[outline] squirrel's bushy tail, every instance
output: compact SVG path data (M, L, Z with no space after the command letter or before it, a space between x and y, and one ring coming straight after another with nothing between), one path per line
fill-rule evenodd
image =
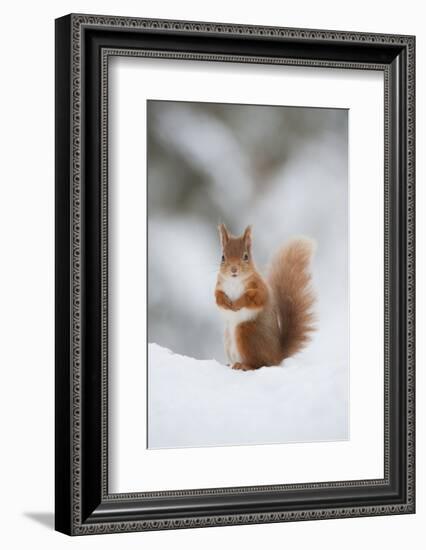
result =
M309 342L311 332L315 330L314 322L315 318L312 308L315 301L315 295L311 286L310 261L315 249L315 241L304 237L291 240L280 249L273 258L269 270L269 282L276 299L280 321L282 354L284 359L293 355L299 351Z

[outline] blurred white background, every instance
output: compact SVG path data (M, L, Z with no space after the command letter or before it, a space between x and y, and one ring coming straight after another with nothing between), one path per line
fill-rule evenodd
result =
M271 254L288 238L297 235L306 235L317 240L317 250L313 265L314 283L318 296L319 330L315 337L317 360L323 362L322 352L329 361L347 359L348 333L348 110L335 109L158 101L149 101L147 110L148 128L148 296L149 302L148 339L177 353L197 358L213 358L225 362L222 340L223 325L214 300L214 287L221 254L217 226L223 221L234 234L239 234L249 224L253 225L254 255L260 269L265 267Z

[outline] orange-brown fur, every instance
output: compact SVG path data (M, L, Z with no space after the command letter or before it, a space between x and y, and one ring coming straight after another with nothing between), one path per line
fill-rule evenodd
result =
M269 279L271 286L274 290L275 300L278 306L281 324L283 358L289 357L300 351L309 342L311 333L315 330L315 318L313 307L316 298L311 286L311 275L308 269L313 250L313 243L306 239L298 239L292 241L279 250L275 256L270 266Z
M216 303L222 310L236 313L235 334L230 335L227 327L225 334L225 345L229 356L233 336L235 340L236 352L240 360L233 361L233 368L240 370L252 370L265 366L279 365L284 359L300 351L309 340L310 334L314 329L314 317L312 309L315 299L310 283L311 277L308 268L313 249L311 241L307 239L296 239L291 241L276 254L271 264L268 277L265 281L256 269L252 255L252 242L251 227L247 228L241 237L231 236L223 223L219 228L223 254L215 292ZM232 299L223 289L233 283L241 285L242 290L241 295Z

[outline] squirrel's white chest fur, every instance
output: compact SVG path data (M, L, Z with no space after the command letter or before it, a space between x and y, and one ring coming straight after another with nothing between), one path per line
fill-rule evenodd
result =
M245 290L245 285L241 278L237 277L227 277L222 283L222 288L223 292L227 295L229 299L233 301L237 299L242 295Z
M236 332L237 326L241 323L253 319L258 313L255 309L249 308L242 308L235 312L231 310L220 308L225 321L225 347L229 360L234 363L243 361L237 346ZM245 283L239 278L228 278L223 281L221 286L224 293L233 301L237 300L245 291Z

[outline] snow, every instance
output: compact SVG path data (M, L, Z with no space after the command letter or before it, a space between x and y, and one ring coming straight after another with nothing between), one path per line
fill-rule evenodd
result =
M297 442L332 441L348 439L348 370L345 361L316 362L312 354L306 353L284 361L281 366L263 368L250 372L235 371L213 359L201 360L176 354L169 350L154 343L149 343L148 439L149 448L166 448L263 444Z

